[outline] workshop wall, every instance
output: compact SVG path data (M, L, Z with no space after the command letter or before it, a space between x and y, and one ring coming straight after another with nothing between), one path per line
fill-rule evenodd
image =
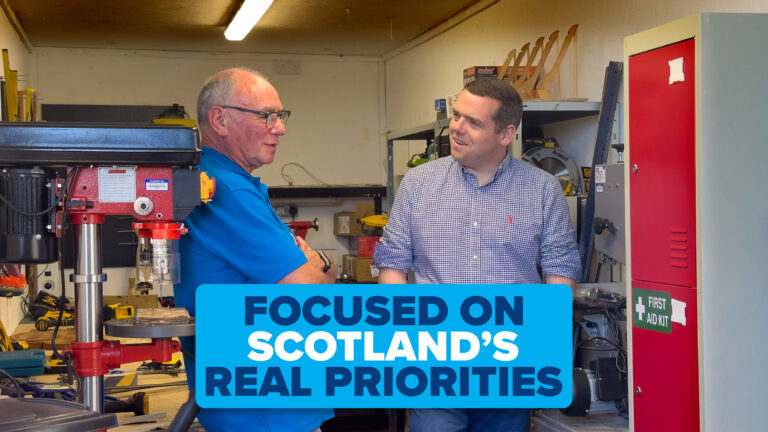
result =
M502 0L483 11L428 41L407 51L398 54L386 59L386 114L387 130L395 131L409 128L435 120L433 100L457 93L462 87L462 70L473 65L502 65L509 51L542 36L548 37L555 29L560 31L560 43L571 24L578 24L578 84L574 90L573 57L574 44L569 48L561 67L561 87L563 97L586 97L590 100L600 101L605 69L609 61L620 61L623 57L623 37L699 12L768 12L768 3L763 0L695 0L681 1L653 0L628 0L624 1L598 0L587 1L553 0L542 2L523 2L515 0ZM552 64L556 56L553 49L548 58L548 65Z
M195 106L198 93L204 81L212 74L227 67L246 66L260 71L266 75L279 91L283 104L292 114L274 164L260 168L256 173L270 185L286 185L279 171L286 162L297 162L325 182L333 184L372 183L381 184L386 177L383 163L385 148L380 140L380 88L383 84L383 68L381 59L358 57L249 55L113 50L35 48L35 77L38 84L40 103L99 104L140 104L159 105L177 103L184 105L190 116L196 119ZM297 185L315 184L310 177L295 166L285 169Z
M275 162L253 172L270 186L288 185L281 173L282 166L291 162L299 163L321 180L330 184L384 184L386 180L386 142L380 131L383 126L383 61L378 58L357 57L257 55L113 50L35 48L34 76L39 88L39 103L102 104L138 104L159 105L177 103L184 105L190 117L196 118L196 99L203 82L212 74L227 67L246 66L258 70L267 76L278 90L285 108L292 111L286 135L282 137ZM346 240L333 236L333 213L342 210L353 210L355 201L330 203L314 200L300 200L297 220L320 219L320 231L310 231L307 239L312 247L325 249L338 265L347 248ZM105 284L105 289L116 294L125 292L132 269L112 269L118 273ZM294 185L311 185L316 183L302 169L292 165L285 168L285 173L291 177Z

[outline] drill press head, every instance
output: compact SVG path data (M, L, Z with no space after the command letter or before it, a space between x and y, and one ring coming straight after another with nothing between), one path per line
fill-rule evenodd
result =
M67 222L75 224L101 224L105 215L128 215L138 222L139 246L137 258L139 281L178 283L179 260L175 242L186 231L180 222L198 205L213 195L212 181L195 169L200 153L195 130L177 125L128 125L67 123L2 123L0 130L0 262L31 263L53 262L58 259L57 237L61 235L60 227ZM66 181L56 180L66 172ZM68 217L63 221L64 209Z

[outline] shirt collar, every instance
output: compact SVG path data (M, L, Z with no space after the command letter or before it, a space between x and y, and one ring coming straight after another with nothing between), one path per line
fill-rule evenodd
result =
M492 178L494 179L509 168L511 164L511 162L512 156L507 153L504 158L501 162L499 166L494 173L494 174Z
M512 157L507 153L498 166L491 177L485 185L480 185L483 186L488 185L496 180L503 173L510 168L511 162ZM456 161L461 170L461 171L464 176L472 174L460 163Z
M206 159L206 163L215 166L219 168L245 177L255 184L260 184L260 178L253 176L233 161L223 154L213 148L202 146L202 154Z

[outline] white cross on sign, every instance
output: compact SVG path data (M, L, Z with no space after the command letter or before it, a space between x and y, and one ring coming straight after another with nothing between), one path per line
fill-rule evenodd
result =
M645 307L642 303L642 297L638 297L637 302L635 309L638 312L639 316L639 320L641 320L642 322L643 314L644 313L646 308Z

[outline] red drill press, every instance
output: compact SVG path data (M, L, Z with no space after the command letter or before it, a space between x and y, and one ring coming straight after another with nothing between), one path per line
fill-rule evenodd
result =
M72 359L76 370L83 379L78 401L98 412L103 412L103 375L111 368L127 362L142 360L167 361L181 346L169 338L162 338L150 344L124 345L103 340L102 284L107 278L102 272L101 226L105 215L131 215L139 234L138 279L140 283L173 283L179 280L179 256L174 243L186 230L181 223L195 207L213 195L214 183L194 167L200 161L196 130L173 125L135 125L36 123L2 123L0 130L0 262L19 263L44 263L59 259L58 239L66 222L74 226L75 240L75 271L71 278L75 285L76 315L76 339L71 346Z

